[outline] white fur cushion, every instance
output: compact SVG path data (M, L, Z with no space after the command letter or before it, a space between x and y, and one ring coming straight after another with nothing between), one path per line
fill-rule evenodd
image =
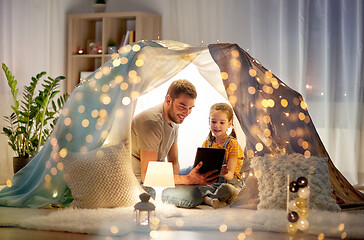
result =
M80 208L107 208L127 206L132 206L139 200L138 195L143 192L132 170L131 166L130 151L129 144L122 144L112 146L102 147L86 153L69 153L63 161L66 181L72 192L74 199L70 206Z
M298 177L302 176L308 178L310 190L309 206L311 209L315 209L333 211L340 211L340 207L337 205L335 200L331 197L332 191L331 184L328 173L327 158L320 158L313 156L309 158L305 158L302 154L285 154L272 156L266 155L263 157L254 157L251 161L251 166L254 171L258 181L259 197L260 202L257 207L259 209L286 209L287 193L287 176L289 173L290 181L296 181ZM290 199L297 197L297 193L290 192Z

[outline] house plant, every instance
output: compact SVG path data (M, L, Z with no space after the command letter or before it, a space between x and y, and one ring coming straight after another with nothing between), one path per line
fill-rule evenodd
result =
M95 0L94 8L94 12L96 13L105 12L106 4L106 0Z
M116 44L116 42L114 40L110 39L107 44L107 53L110 54L117 53L118 51Z
M13 104L11 107L13 111L9 116L3 116L8 125L4 127L2 133L8 137L8 143L16 154L13 161L14 173L27 164L31 158L37 154L43 144L47 141L50 136L58 118L59 112L63 107L68 97L67 93L56 96L60 92L58 89L61 80L66 79L62 75L55 78L48 77L44 79L46 72L42 72L31 78L30 84L24 87L22 100L19 102L17 95L19 89L17 87L17 81L6 65L3 62L2 67L5 74L13 99Z

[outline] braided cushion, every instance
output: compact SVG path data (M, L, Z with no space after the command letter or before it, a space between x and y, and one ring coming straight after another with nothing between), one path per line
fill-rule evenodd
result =
M138 195L143 192L132 170L131 163L131 159L129 143L111 146L102 147L86 153L69 153L63 161L66 181L72 192L74 199L70 206L78 208L109 208L127 206L132 206L139 200Z
M251 160L251 166L254 171L258 181L259 199L260 201L257 207L259 209L285 209L287 200L287 173L290 177L290 182L295 181L302 176L308 178L310 190L309 207L313 209L332 211L340 211L340 207L337 205L335 200L331 197L332 189L328 171L327 158L321 158L314 156L306 158L301 154L294 153L296 154L280 154L273 156L268 155L255 157ZM297 197L297 193L290 193L290 199Z

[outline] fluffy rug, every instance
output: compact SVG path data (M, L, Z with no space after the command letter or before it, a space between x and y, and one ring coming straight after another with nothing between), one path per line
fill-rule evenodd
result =
M114 236L121 236L133 231L133 208L127 206L126 208L104 209L74 209L70 208L59 210L35 209L7 208L0 208L0 226L11 226L32 229L62 231ZM169 205L157 208L157 216L160 221L158 229L203 231L219 231L221 226L229 231L244 231L248 228L257 231L286 232L287 219L285 211L281 210L256 210L229 208L217 209L216 210L206 206L193 210L179 209ZM308 219L310 226L304 233L318 235L322 233L327 237L334 237L341 238L344 234L346 238L351 238L364 239L364 233L363 223L364 219L364 212L360 211L333 213L335 212L312 211Z

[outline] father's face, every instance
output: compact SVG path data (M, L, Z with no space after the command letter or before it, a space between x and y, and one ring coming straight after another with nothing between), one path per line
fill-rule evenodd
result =
M185 94L181 94L177 99L176 97L173 101L169 96L167 96L168 106L167 115L169 119L173 122L178 124L182 123L187 116L191 113L192 109L195 105L195 99L191 98L190 96Z

